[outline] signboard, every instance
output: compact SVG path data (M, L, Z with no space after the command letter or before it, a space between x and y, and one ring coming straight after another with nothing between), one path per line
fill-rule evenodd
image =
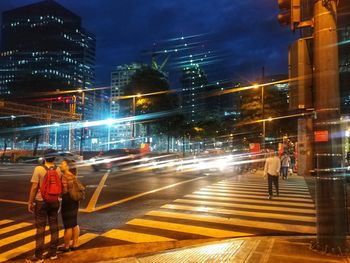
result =
M140 153L143 154L149 153L151 151L150 146L148 143L142 143L140 149Z
M250 152L253 153L259 153L260 151L260 143L250 143L249 146Z
M279 143L278 146L278 152L279 156L282 156L284 152L284 144L283 143Z
M329 140L329 135L328 130L323 130L321 131L315 131L314 134L314 141L317 142L328 142Z

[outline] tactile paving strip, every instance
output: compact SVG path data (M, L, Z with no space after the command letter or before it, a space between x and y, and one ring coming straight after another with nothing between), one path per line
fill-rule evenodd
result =
M184 249L176 251L169 252L156 255L139 258L139 262L146 263L162 263L166 262L177 263L197 263L208 262L212 263L216 262L220 263L227 262L236 262L234 258L237 252L245 241L239 240L241 241L234 241L218 243L201 247L195 248Z

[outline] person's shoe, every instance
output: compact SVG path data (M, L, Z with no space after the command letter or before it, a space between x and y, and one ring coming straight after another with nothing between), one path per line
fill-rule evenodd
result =
M27 261L24 262L31 263L40 263L44 262L44 259L41 257L31 256L33 257L31 257L25 260Z
M74 251L78 250L78 247L71 246L70 249L72 251Z
M48 253L45 257L45 259L56 260L58 259L58 257L56 253L54 254Z
M268 198L270 201L272 199L272 195L269 195Z
M71 248L67 248L63 246L59 247L57 248L59 249L57 249L59 253L65 253L70 252Z

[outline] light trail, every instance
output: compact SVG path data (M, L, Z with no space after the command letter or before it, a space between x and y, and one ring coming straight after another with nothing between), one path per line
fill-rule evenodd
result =
M165 91L161 91L155 92L142 94L130 95L119 96L115 97L111 97L110 101L115 101L124 99L139 98L151 96L166 94L175 93L179 91L175 90L163 90Z
M169 117L177 114L179 112L176 110L170 110L172 111L167 111L138 115L131 117L120 118L95 121L84 121L74 122L60 123L58 127L69 129L76 129L92 127L101 126L110 126L118 124L127 124L133 122L147 121L162 118ZM41 125L25 127L9 128L1 129L0 134L3 133L16 132L34 130L48 128L52 127L57 128L57 124L48 124L46 125Z

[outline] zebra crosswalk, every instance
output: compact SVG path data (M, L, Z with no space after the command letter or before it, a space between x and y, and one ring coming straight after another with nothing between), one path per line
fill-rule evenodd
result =
M4 262L17 257L23 254L33 251L35 248L35 243L34 238L36 231L34 224L25 222L16 222L12 220L0 220L0 262ZM82 245L90 241L98 236L98 235L91 233L86 233L81 236L79 240L79 245ZM50 241L50 234L48 233L49 227L46 228L45 244L48 244ZM64 234L64 230L59 230L59 238L62 238Z
M132 243L165 241L182 240L188 238L222 238L269 234L270 235L312 234L316 233L315 206L304 179L300 177L293 177L286 181L280 181L280 195L275 197L271 200L267 200L267 183L260 175L244 175L222 181L205 187L163 206L156 210L146 213L143 217L130 220L126 225L118 229L113 229L102 236L107 238Z

